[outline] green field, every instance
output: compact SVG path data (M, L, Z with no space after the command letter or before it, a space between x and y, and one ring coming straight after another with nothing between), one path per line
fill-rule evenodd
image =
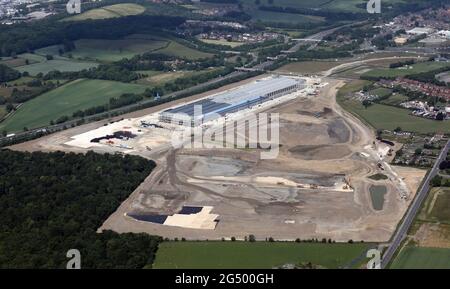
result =
M173 56L185 58L193 60L203 58L208 58L213 56L212 54L196 50L183 45L175 41L171 41L167 46L161 49L156 50L155 52Z
M426 222L436 222L441 223L450 224L450 188L432 188L418 216L418 220Z
M155 85L153 86L163 85L166 83L173 81L179 78L186 77L201 75L201 74L214 71L221 68L212 68L212 69L197 71L177 71L173 72L173 71L169 72L155 71L137 71L137 73L142 73L148 76L138 79L135 83L146 85Z
M212 269L217 268L229 269L227 268L238 269L252 268L257 269L271 268L288 263L297 264L310 262L316 265L328 268L337 268L345 266L362 255L367 249L369 245L364 243L350 244L333 244L281 242L233 242L229 241L225 242L215 241L211 242L165 242L160 244L153 267L156 268L184 268L201 269L205 268Z
M52 60L46 60L42 62L27 65L14 68L21 72L27 72L31 75L34 76L40 73L46 74L51 71L57 70L63 72L74 72L95 67L99 64L91 62L86 62L74 60L69 60L56 59Z
M373 95L376 95L381 98L386 97L392 94L392 90L385 88L381 87L374 89L367 92Z
M74 50L70 52L74 58L89 59L103 61L117 61L124 58L130 58L138 54L152 51L166 47L169 41L157 39L153 39L145 35L131 35L126 38L114 40L102 39L81 39L76 41Z
M366 108L359 102L352 100L343 100L338 98L340 105L345 109L355 114L376 129L382 129L393 130L398 127L402 127L402 130L421 133L430 133L437 132L450 133L450 122L446 121L435 121L410 115L410 111L409 110L386 105L380 104L373 104Z
M28 59L30 62L30 64L38 62L42 62L47 60L46 59L44 56L38 54L32 53L24 53L17 56L20 58Z
M107 6L100 8L89 10L78 15L72 16L64 19L63 21L80 21L90 19L96 20L101 19L114 18L133 15L137 15L142 13L145 11L145 7L137 4L129 3L124 3L122 4L118 4Z
M289 72L302 74L305 73L316 73L328 70L341 64L346 63L343 61L303 61L299 62L293 62L285 65L278 69L277 71L284 72Z
M405 67L392 69L375 69L365 73L361 76L376 77L393 77L404 76L412 74L421 73L430 71L438 69L443 67L450 66L450 63L438 62L424 62L422 63L418 63L406 68Z
M41 127L49 124L51 120L55 120L64 115L71 117L73 112L108 103L111 97L117 97L124 93L142 93L147 87L135 84L127 84L113 81L80 79L71 82L28 101L21 106L13 115L0 124L0 131L15 132L22 131L25 126L30 129Z
M325 19L322 17L306 15L289 13L284 13L268 11L258 10L252 10L249 12L251 16L252 14L252 19L258 21L264 22L287 23L293 24L314 23L319 23L324 21Z
M405 247L395 259L392 264L390 268L397 269L450 269L450 249L440 248L411 247Z
M358 101L351 99L347 99L346 95L352 92L358 91L366 85L373 83L365 80L356 80L347 84L340 89L337 96L338 103L346 110L354 114L371 126L376 129L382 129L393 130L399 127L406 131L422 133L430 133L437 132L450 133L450 122L446 121L435 121L410 115L410 111L409 110L387 105L375 103L366 108Z
M204 39L200 39L201 41L209 44L220 45L230 46L232 48L240 46L244 44L245 43L239 42L235 42L224 40L205 39Z
M0 105L0 119L2 119L7 113L5 106L6 105Z
M381 101L382 104L390 105L394 105L394 106L398 105L403 102L408 101L408 97L402 94L395 93L397 94L393 94L388 98L386 99Z
M20 66L26 65L26 59L17 57L19 58L6 58L1 60L0 63L10 67L13 68Z
M317 8L329 10L339 12L339 11L352 12L366 12L365 8L366 0L275 0L273 5L278 6L298 8ZM253 0L241 0L247 7L256 8L255 1ZM393 3L405 2L401 0L384 0L383 4L387 5ZM267 5L267 1L261 0L261 5ZM363 4L362 8L358 7L357 4Z

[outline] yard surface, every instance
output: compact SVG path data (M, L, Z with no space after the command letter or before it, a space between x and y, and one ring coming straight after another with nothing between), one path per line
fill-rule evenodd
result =
M124 93L142 93L146 88L146 86L102 80L95 80L80 79L71 82L53 90L43 94L26 102L12 115L0 124L0 131L6 130L8 133L21 131L26 127L30 129L49 125L51 120L55 121L62 116L66 116L71 117L74 112L90 108L95 106L107 104L110 98L119 96Z
M450 269L450 249L440 248L411 247L403 248L399 255L394 261L391 268L396 269Z
M364 243L352 244L334 244L279 242L230 242L211 241L209 242L165 242L160 244L154 264L153 268L190 268L197 269L206 268L210 269L217 268L222 269L226 268L239 269L249 268L260 269L268 269L288 263L297 264L310 262L315 265L319 265L328 268L336 268L345 266L362 255L367 249L369 245Z

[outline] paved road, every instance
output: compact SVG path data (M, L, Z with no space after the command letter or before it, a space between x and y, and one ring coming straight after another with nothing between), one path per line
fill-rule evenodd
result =
M439 164L445 159L450 148L450 139L444 148L441 152L431 170L425 179L417 194L396 231L388 248L383 256L381 264L381 268L386 268L392 259L392 258L406 236L407 233L423 202L427 196L430 189L430 182L434 176L436 176L439 170Z

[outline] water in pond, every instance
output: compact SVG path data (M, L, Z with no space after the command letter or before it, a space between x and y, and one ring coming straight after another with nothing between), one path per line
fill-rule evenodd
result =
M387 192L387 188L385 186L377 185L373 185L369 188L370 196L371 194L372 205L374 209L379 211L383 209L384 201L385 201L384 197Z
M164 224L168 216L166 215L144 215L128 214L128 216L137 220L142 221L155 223L160 224Z

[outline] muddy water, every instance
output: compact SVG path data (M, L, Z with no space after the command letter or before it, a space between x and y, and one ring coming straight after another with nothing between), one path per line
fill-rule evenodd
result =
M384 197L387 192L387 190L386 186L378 185L372 185L369 189L369 191L371 196L372 206L375 210L379 211L383 209L384 201L385 201Z

